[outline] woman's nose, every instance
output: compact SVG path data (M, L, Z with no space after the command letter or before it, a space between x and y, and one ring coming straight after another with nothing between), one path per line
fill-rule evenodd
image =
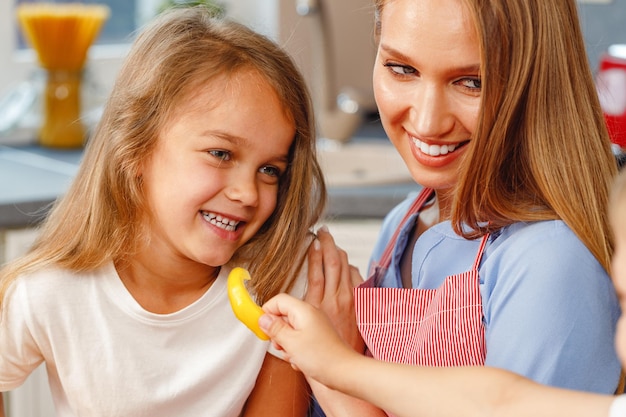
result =
M416 135L423 138L438 138L443 136L448 133L453 129L454 123L453 109L451 109L445 93L445 88L435 85L430 85L426 83L422 83L411 96L411 103L410 120Z

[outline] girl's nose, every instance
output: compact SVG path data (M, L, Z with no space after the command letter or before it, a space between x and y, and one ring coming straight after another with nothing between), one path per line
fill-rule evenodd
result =
M454 124L454 117L445 93L445 89L439 86L422 83L411 96L411 102L410 120L416 135L423 138L439 138L450 132L453 128Z
M256 179L256 172L252 174L249 173L233 176L230 183L226 188L225 193L230 200L237 201L246 206L256 207L258 203L258 191Z

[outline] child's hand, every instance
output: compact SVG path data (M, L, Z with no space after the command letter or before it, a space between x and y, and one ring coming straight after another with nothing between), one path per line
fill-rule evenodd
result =
M337 367L347 355L357 355L340 338L323 312L311 305L286 294L278 294L262 306L265 313L259 320L260 327L271 339L274 345L285 352L285 360L289 361L294 369L299 369L308 376L327 386L331 372L338 371Z

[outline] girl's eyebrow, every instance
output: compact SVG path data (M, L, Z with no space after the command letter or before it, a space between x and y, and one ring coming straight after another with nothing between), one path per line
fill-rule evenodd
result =
M247 138L236 136L224 131L220 130L207 130L202 133L203 136L212 137L216 137L220 139L231 143L237 146L245 146L249 141ZM280 162L289 163L289 158L287 153L283 155L277 155L272 159Z
M241 137L235 136L228 132L218 129L214 130L210 129L212 130L207 130L202 132L201 136L212 137L216 137L223 140L239 145L245 144L246 139Z

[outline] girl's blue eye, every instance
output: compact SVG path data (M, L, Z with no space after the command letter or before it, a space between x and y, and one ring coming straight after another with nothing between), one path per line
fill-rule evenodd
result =
M269 176L278 178L281 174L281 170L279 168L272 166L262 166L259 171L264 174L269 175Z
M230 152L223 150L212 150L208 151L208 153L216 158L217 158L224 161L230 160L231 156Z

